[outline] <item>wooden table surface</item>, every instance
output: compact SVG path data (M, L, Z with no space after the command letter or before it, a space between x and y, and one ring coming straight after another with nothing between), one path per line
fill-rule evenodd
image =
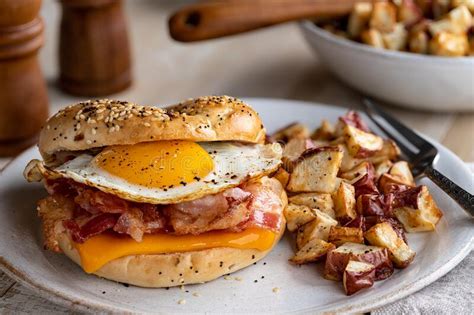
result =
M173 42L167 34L167 14L188 1L172 1L139 0L126 2L126 10L129 26L134 64L134 84L128 91L108 97L133 101L142 104L168 104L191 97L214 94L225 94L240 97L265 97L304 100L360 109L360 94L341 83L326 70L306 44L296 24L288 24L234 37L201 43L185 44ZM443 114L415 111L386 106L387 110L415 129L439 141L467 162L474 161L474 114ZM82 100L62 93L56 88L57 58L57 39L59 20L59 2L51 0L44 0L42 12L46 25L46 44L41 51L40 58L43 71L48 81L51 113L65 105ZM0 272L0 313L36 312L53 314L68 312L63 307L57 306L36 295ZM0 161L0 168L5 163L5 159Z

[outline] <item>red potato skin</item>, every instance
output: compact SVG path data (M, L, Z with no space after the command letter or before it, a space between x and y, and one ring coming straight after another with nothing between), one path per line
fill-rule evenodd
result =
M344 271L349 261L352 260L370 263L375 266L375 281L386 279L392 275L394 270L393 265L389 257L387 249L385 249L379 251L366 253L361 255L356 255L349 253L339 253L331 250L327 255L325 266L324 275L326 279L338 281L342 279Z
M367 271L359 272L353 272L346 270L344 271L343 282L345 293L349 296L365 288L368 288L373 286L375 279L375 267L373 267Z
M379 192L375 183L375 176L369 173L367 173L352 185L355 187L355 194L356 200L360 195L367 194L374 194L378 195L380 193Z
M382 195L368 194L361 194L357 199L357 212L364 216L393 216L392 211L392 205L394 198L393 194Z
M357 217L352 220L348 222L343 226L348 227L353 227L362 229L365 233L365 217L361 216L363 215L358 215Z
M379 216L369 216L365 217L365 225L363 229L364 233L366 231L376 224L384 222L389 222L392 227L399 237L402 238L407 244L407 241L405 231L402 225L395 217Z
M409 207L414 209L418 209L418 200L419 196L422 191L422 186L418 186L402 191L401 191L395 194L395 198L393 203L393 207L396 208L405 207Z
M362 119L358 113L354 111L349 111L343 116L339 117L339 120L348 125L350 125L363 131L366 132L370 133L371 132L367 125Z

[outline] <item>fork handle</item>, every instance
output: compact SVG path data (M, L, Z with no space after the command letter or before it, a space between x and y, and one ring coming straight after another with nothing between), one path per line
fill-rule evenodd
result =
M431 166L429 166L424 170L424 174L445 192L453 199L467 212L472 216L474 216L474 196L453 182L441 173L435 169Z

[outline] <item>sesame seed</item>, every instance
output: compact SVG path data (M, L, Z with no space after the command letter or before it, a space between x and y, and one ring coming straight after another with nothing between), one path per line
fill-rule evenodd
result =
M181 298L178 302L178 304L182 305L186 304L186 300L182 299Z
M230 276L226 276L225 275L224 280L232 280L232 277Z
M277 293L280 291L280 288L276 287L275 286L272 290L272 292Z
M96 129L92 129L91 132L94 136L96 133Z
M145 127L149 127L152 125L150 123L146 122L144 124Z
M90 140L86 140L86 144L90 145L91 143L92 145L92 141Z
M196 297L199 297L200 295L198 292L194 292L192 295Z

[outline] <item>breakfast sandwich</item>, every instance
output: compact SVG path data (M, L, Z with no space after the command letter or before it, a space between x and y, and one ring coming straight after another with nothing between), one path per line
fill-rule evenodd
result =
M69 106L57 113L48 120L40 135L38 148L44 161L32 160L25 169L24 176L29 181L42 181L49 195L38 202L38 212L43 224L44 246L50 250L63 253L82 267L85 272L116 281L146 287L165 287L209 281L247 266L264 257L279 240L284 231L285 223L282 213L287 202L285 192L278 180L268 177L277 170L281 163L282 150L278 144L265 144L265 130L257 113L250 107L236 98L214 96L194 99L166 108L149 107L121 101L106 100L88 101Z

